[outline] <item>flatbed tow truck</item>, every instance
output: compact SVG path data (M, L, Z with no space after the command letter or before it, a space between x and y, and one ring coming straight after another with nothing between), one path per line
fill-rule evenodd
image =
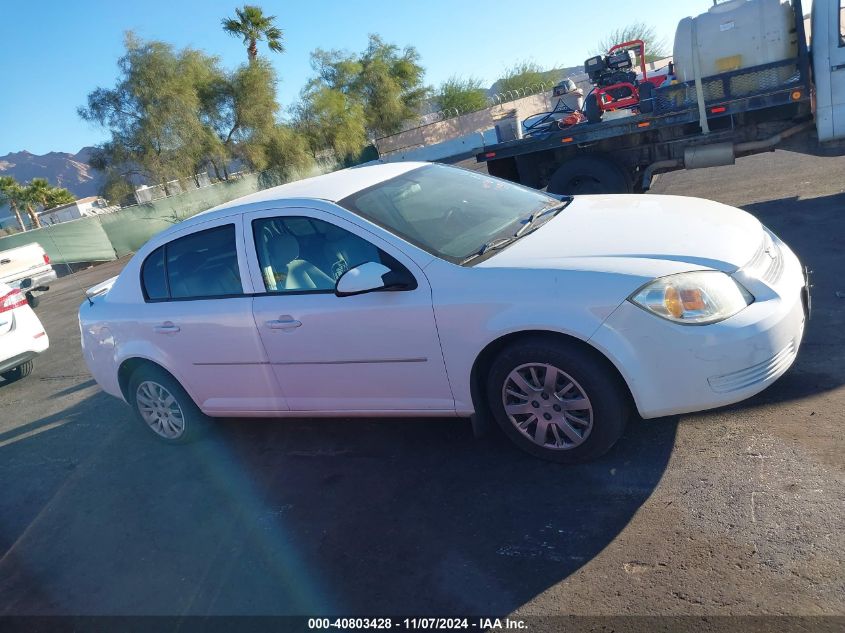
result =
M808 49L801 0L791 0L797 57L654 88L649 111L595 123L582 123L536 136L483 146L474 156L479 163L486 163L489 174L559 194L594 193L627 193L647 191L656 173L733 164L736 158L778 148L818 155L840 155L845 152L845 38L845 0L814 0L811 19L812 47Z

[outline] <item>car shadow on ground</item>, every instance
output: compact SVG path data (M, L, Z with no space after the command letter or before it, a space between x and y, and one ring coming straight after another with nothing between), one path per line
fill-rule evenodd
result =
M608 455L590 464L566 467L539 461L516 450L497 432L476 441L466 420L222 420L206 440L184 447L165 446L130 426L127 406L99 392L67 410L5 434L0 446L0 614L50 613L173 614L434 614L463 613L506 614L573 573L613 541L660 481L675 443L676 419L632 423L622 440Z

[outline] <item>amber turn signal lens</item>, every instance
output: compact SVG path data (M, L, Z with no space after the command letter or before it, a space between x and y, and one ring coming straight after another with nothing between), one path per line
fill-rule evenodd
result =
M664 293L664 304L669 314L676 318L680 318L683 316L684 310L679 292L674 286L667 286Z

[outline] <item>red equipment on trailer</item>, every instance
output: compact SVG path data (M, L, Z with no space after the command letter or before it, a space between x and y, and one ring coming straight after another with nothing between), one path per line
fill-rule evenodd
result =
M648 76L645 59L645 44L641 39L614 45L605 56L596 56L585 61L585 72L596 87L585 99L585 113L589 122L594 123L601 121L603 113L623 109L637 108L642 112L650 112L653 108L651 97L653 88L660 86L666 79L667 75ZM633 70L638 56L641 77Z

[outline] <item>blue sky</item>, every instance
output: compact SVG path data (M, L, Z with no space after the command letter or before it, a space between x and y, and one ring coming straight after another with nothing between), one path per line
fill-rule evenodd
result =
M511 0L428 0L421 2L374 0L317 0L293 2L251 0L276 16L285 33L286 52L280 56L261 49L261 54L270 56L280 77L279 98L283 107L289 107L310 75L309 53L317 47L362 50L371 31L396 44L416 46L426 70L426 83L436 85L453 74L478 76L488 86L513 62L529 58L546 67L582 64L598 40L615 28L639 19L655 26L670 46L678 19L707 10L712 0L641 1L619 0L537 0L522 3ZM145 0L141 2L82 0L49 2L5 0L0 23L0 69L4 82L0 98L0 155L25 149L38 154L54 151L74 152L108 138L106 132L80 120L75 111L94 87L114 85L124 30L134 30L143 38L164 40L178 47L193 46L219 56L225 66L233 68L247 59L242 42L221 31L220 19L231 14L238 3L232 0Z

